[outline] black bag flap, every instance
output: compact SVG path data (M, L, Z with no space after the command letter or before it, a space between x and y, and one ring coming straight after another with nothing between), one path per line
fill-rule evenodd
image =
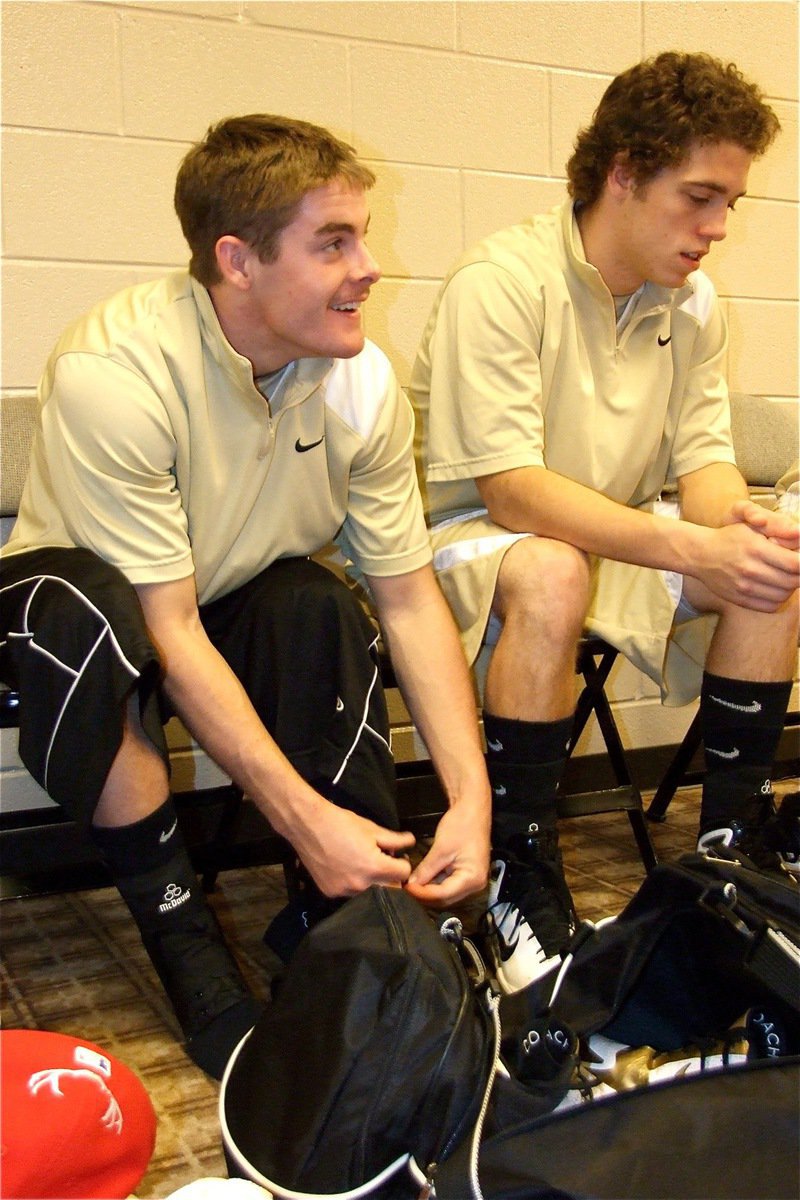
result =
M460 960L419 903L400 889L374 887L354 898L309 932L289 965L275 1003L268 1007L228 1070L221 1098L225 1142L247 1177L285 1189L336 1195L357 1188L411 1153L424 1166L475 1109L488 1068L491 1042L488 1021L481 1015Z
M625 1092L606 1099L511 1127L487 1139L481 1148L479 1175L484 1200L654 1200L796 1200L800 1154L800 1058L786 1058L700 1074ZM472 1194L469 1165L461 1150L437 1175L437 1200L462 1200Z

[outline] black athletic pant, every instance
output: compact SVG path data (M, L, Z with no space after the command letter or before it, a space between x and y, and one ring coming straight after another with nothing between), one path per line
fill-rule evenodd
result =
M169 714L159 689L159 659L149 638L136 592L122 573L84 549L43 548L0 559L0 679L21 693L19 756L38 783L78 821L89 824L122 737L123 699L137 687L145 732L168 763L162 722ZM390 751L388 718L379 675L375 628L350 590L328 570L307 559L279 560L241 588L200 610L206 633L239 678L264 724L301 776L337 802L390 827L397 828L394 769Z

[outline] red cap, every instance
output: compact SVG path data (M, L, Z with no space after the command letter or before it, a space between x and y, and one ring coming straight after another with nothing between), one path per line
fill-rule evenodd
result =
M0 1033L0 1195L6 1200L94 1200L125 1200L147 1171L155 1143L156 1119L152 1104L140 1080L129 1068L92 1043L61 1034L27 1030L5 1030Z

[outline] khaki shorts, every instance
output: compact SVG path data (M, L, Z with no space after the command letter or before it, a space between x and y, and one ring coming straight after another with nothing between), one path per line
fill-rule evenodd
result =
M674 573L603 559L593 559L592 594L585 629L611 643L660 687L663 702L669 705L685 705L699 694L704 664L717 616L697 614L682 598L682 577ZM492 522L483 510L434 525L431 532L436 575L457 622L468 661L473 665L482 647L496 640L499 627L491 608L500 565L509 547L528 534L512 533ZM661 514L678 516L676 505L673 512L659 508Z

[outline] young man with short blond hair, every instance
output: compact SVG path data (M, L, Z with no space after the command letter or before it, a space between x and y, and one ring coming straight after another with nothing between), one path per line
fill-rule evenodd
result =
M329 132L306 122L259 114L219 122L188 152L178 174L174 201L192 252L191 270L128 289L100 305L62 334L44 372L31 468L15 529L2 557L2 677L21 692L20 756L40 783L92 836L129 907L178 1017L193 1060L216 1077L258 1011L214 921L183 846L169 789L162 719L176 712L198 742L290 842L305 873L303 902L268 930L269 944L286 956L311 919L371 885L404 886L426 904L448 905L485 886L488 868L489 792L471 686L455 626L435 581L412 455L412 414L384 354L364 337L361 309L381 272L365 243L372 172ZM430 847L413 871L407 855L414 836L399 829L394 772L373 624L349 587L311 557L335 540L369 586L401 689L436 766L449 804Z

